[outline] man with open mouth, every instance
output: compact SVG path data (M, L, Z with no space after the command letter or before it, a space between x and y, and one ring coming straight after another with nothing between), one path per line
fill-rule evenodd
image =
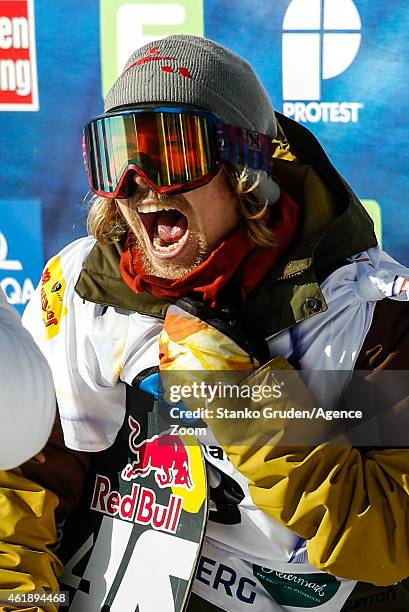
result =
M10 510L3 521L8 527L0 563L0 581L21 590L57 589L58 576L72 596L72 611L116 610L145 612L170 610L252 612L307 610L334 612L343 609L354 588L370 597L388 597L388 609L403 609L404 587L395 585L409 576L409 491L405 391L381 392L380 371L408 369L408 270L386 255L377 244L372 223L355 194L336 171L312 133L274 110L270 99L248 62L206 38L176 34L136 49L105 99L105 112L85 125L83 151L93 197L88 219L90 235L69 245L48 264L43 276L43 301L58 283L61 305L55 327L41 327L41 286L28 307L24 319L53 369L60 418L46 450L44 464L24 464L17 478L6 476L0 491L26 489L17 515ZM149 435L141 423L147 414L178 413L186 426L196 408L194 392L212 371L241 373L236 397L222 398L227 386L212 384L214 402L207 402L192 433L205 458L209 490L209 515L201 554L179 530L203 510L200 470L180 431L171 444L168 430ZM319 429L314 413L330 420L338 407L346 406L342 430ZM359 378L359 403L353 393L353 370L374 370L376 376ZM167 395L166 376L175 376L180 402L172 402ZM169 553L178 536L181 550L197 550L197 560ZM164 545L140 552L144 536ZM56 520L65 525L55 550L54 508ZM318 370L335 376L313 376Z
M137 174L132 178L136 185L135 194L126 200L118 199L118 207L124 218L132 230L143 258L144 270L150 275L175 280L189 273L205 260L209 255L236 226L239 220L236 197L229 184L225 171L221 168L215 178L209 183L186 194L174 195L158 194Z

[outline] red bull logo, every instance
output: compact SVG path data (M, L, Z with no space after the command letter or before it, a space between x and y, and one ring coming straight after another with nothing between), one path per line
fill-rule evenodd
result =
M158 503L154 491L134 483L129 494L122 494L113 488L110 479L104 475L97 474L94 487L93 495L90 507L96 511L114 517L158 530L174 534L178 527L183 506L183 497L171 493L167 505Z
M191 473L190 458L188 451L179 435L166 431L138 443L137 440L140 434L140 426L138 421L129 415L128 421L131 431L129 438L129 448L135 454L136 458L132 463L128 463L123 470L121 475L124 480L129 481L139 477L144 478L153 472L157 483L160 488L176 486L184 487L191 491L194 487Z

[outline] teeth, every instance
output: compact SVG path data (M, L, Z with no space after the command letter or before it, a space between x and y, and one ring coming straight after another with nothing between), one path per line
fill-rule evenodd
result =
M156 235L153 239L153 245L157 251L168 252L174 250L178 247L181 240L183 240L183 236L176 242L169 245L164 246L160 237Z
M162 210L173 210L175 209L171 206L167 204L159 203L160 202L156 203L143 203L138 206L138 212L143 213L152 213L159 212Z

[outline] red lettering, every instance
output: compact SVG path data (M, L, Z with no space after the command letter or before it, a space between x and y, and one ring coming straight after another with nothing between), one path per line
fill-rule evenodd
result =
M44 284L50 280L51 278L51 276L50 272L48 268L46 268L43 273L42 276L42 284Z
M42 310L45 311L47 310L48 304L48 300L45 292L43 288L41 291L41 298Z
M104 476L98 475L97 474L94 489L93 498L91 504L91 508L104 512L106 511L104 499L110 491L110 483L109 479Z
M170 511L170 507L168 507L158 504L156 504L154 510L152 523L153 527L159 529L163 526L168 515Z
M170 524L172 518L173 508L175 500L175 496L173 495L171 495L171 497L169 507L169 512L167 516L167 521L165 527L166 530L169 530Z
M156 498L154 492L143 487L142 490L138 511L135 521L144 524L149 524L152 518L153 512L152 506L155 502Z
M121 518L132 520L135 513L135 507L140 485L136 484L133 484L132 489L131 495L127 495L123 496L120 506L119 515L120 513Z
M54 318L45 322L45 326L48 327L51 325L57 325L58 323L58 319L54 317Z
M115 491L113 491L108 497L106 505L107 509L107 510L110 514L114 515L118 513L118 506L121 500L121 497L119 493Z
M177 502L176 501L177 504L175 512L174 519L172 526L170 530L173 533L175 533L177 529L178 523L179 525L180 516L182 509L183 502L183 498L176 496Z

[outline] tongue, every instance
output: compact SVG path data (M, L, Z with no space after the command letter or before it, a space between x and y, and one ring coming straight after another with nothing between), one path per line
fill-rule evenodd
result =
M187 227L187 218L182 214L175 210L170 210L166 211L162 211L157 219L157 232L159 237L166 243L175 243L185 234Z

